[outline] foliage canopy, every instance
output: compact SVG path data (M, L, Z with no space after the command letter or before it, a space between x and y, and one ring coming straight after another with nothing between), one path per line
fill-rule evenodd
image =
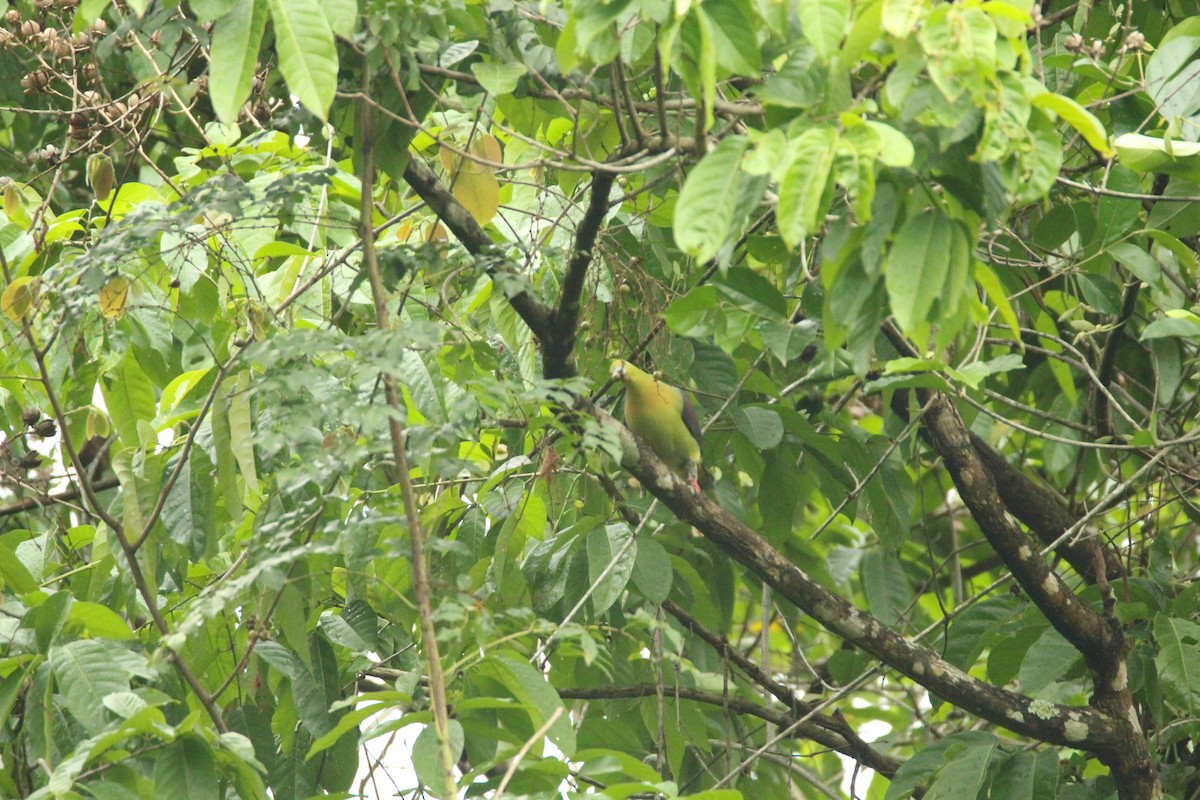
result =
M1180 1L963 0L488 0L24 0L10 3L0 31L0 431L0 796L123 798L294 798L393 794L384 766L360 769L360 746L415 725L414 779L429 796L768 797L1192 798L1200 795L1200 596L1197 592L1200 164L1200 19ZM612 418L606 364L625 357L694 392L705 419L704 460L717 484L698 497Z

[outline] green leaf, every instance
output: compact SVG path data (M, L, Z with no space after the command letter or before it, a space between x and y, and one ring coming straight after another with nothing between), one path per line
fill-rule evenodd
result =
M154 779L154 793L156 797L177 800L218 800L220 796L218 777L212 751L208 743L196 736L187 735L181 737L159 752L155 760Z
M358 29L358 0L322 0L321 5L329 24L335 35L344 39L351 39ZM451 62L442 62L442 66L450 66Z
M440 792L444 783L440 750L440 746L434 725L430 724L423 729L412 746L411 756L417 779L426 787L428 792L436 797L441 797ZM463 751L465 740L465 734L461 723L455 719L449 719L449 744L454 763L458 763Z
M1148 253L1140 247L1129 242L1122 242L1111 246L1107 249L1115 259L1128 269L1139 279L1152 286L1161 286L1162 280L1162 270L1158 262Z
M865 553L860 562L860 577L870 613L886 624L894 626L905 620L913 600L913 593L903 566L895 553L876 548Z
M200 469L193 472L193 461L202 460L207 464L207 458L201 454L194 454L184 464L175 483L163 504L161 518L171 540L188 548L192 554L198 556L203 554L210 510L213 500L209 476ZM169 468L174 469L176 463L173 458Z
M926 782L927 776L939 769L951 748L958 752L967 748L992 746L996 740L994 736L985 732L972 731L952 735L916 752L903 763L888 785L884 800L907 800L919 786ZM955 800L965 800L969 796L964 794Z
M838 133L833 127L821 126L804 131L791 145L792 161L780 184L777 211L779 231L789 248L795 248L807 236L817 233L823 220L823 200L837 151Z
M662 603L669 595L673 579L673 571L670 560L663 546L655 539L647 537L638 541L637 552L631 575L632 583L642 595L655 604Z
M230 446L246 485L247 494L253 498L260 496L260 491L255 458L253 430L251 422L251 391L249 370L243 370L238 375L236 384L230 396L228 421L231 438Z
M49 659L56 680L62 691L61 697L67 708L90 734L99 733L108 723L108 714L103 703L105 697L116 692L128 691L130 687L126 672L117 662L107 647L95 640L76 640L63 645L56 645L50 648Z
M945 763L936 773L925 796L925 800L965 800L979 797L986 784L990 765L998 750L997 743L994 739L989 742L964 746L954 746L947 750Z
M617 523L593 531L587 538L587 549L590 581L597 586L591 597L594 617L599 617L616 601L624 590L634 568L637 554L637 544L632 538L632 532L625 523ZM608 575L600 577L608 569Z
M91 637L124 640L136 639L136 636L124 618L108 607L94 602L78 600L72 603L68 611L68 620L80 624Z
M797 10L804 36L822 60L827 61L838 50L850 19L850 0L799 0Z
M719 66L732 74L758 77L761 67L761 56L756 34L757 27L751 20L749 11L741 0L705 0L702 9L709 19L716 61Z
M516 63L476 62L470 65L471 71L484 89L494 96L512 93L516 88L521 77L525 75L528 71L524 64Z
M711 335L710 315L718 308L718 289L711 285L702 285L694 288L672 302L663 313L664 319L671 331L682 336L705 337Z
M1057 799L1061 770L1058 751L1052 749L1044 749L1033 752L1019 750L999 765L990 787L989 800L1053 800Z
M273 641L265 641L260 643L254 648L254 653L265 662L290 679L304 669L303 665L295 655L283 645Z
M1200 318L1190 314L1188 317L1169 317L1156 320L1147 325L1139 338L1143 341L1165 338L1184 338L1191 339L1200 338Z
M973 97L985 94L996 75L997 61L995 25L980 8L962 6L955 4L938 5L928 17L918 33L918 38L927 56L927 67L931 78L947 100L955 100L966 91Z
M1013 335L1014 341L1021 342L1020 322L1009 300L1007 292L993 270L985 264L977 263L974 270L974 278L976 282L984 291L987 297Z
M1193 717L1200 708L1200 624L1187 620L1174 618L1161 614L1156 617L1153 628L1154 636L1159 648L1155 663L1164 695L1180 709Z
M891 35L899 39L903 39L909 36L915 28L925 4L924 0L883 0L882 19L884 29Z
M912 165L915 155L913 144L909 138L888 124L871 120L864 123L879 136L880 146L878 160L887 166L895 168L906 168Z
M1114 153L1108 142L1108 135L1099 119L1085 108L1070 98L1049 92L1032 96L1031 101L1034 106L1051 111L1056 114L1082 135L1089 145L1104 158L1111 158Z
M803 320L795 324L784 322L775 322L764 320L756 328L764 344L781 364L787 364L803 353L819 334L818 326L813 320Z
M561 699L553 687L547 682L546 677L532 667L528 662L505 656L494 656L484 662L493 669L505 686L523 706L535 727L541 727L556 710L564 710ZM569 758L574 754L576 747L575 733L569 714L561 713L549 729L546 737Z
M1140 173L1152 173L1159 172L1183 177L1193 181L1200 181L1200 143L1180 141L1164 138L1157 138L1135 133L1125 133L1113 140L1119 163L1131 170Z
M678 247L702 262L711 260L731 234L731 228L744 177L740 167L741 159L749 141L743 136L731 136L723 140L694 167L688 176L676 202L674 218L674 233Z
M249 99L256 65L268 15L267 0L236 0L229 12L216 21L213 29L209 73L209 96L215 113L222 122L232 124L236 121L243 104Z
M1147 62L1145 70L1145 86L1147 93L1156 101L1156 112L1166 119L1191 116L1200 108L1200 94L1196 90L1200 65L1194 59L1195 51L1200 48L1200 17L1193 16L1183 20L1164 35Z
M1063 677L1083 656L1060 634L1054 628L1047 628L1043 633L1028 649L1018 672L1018 681L1022 691L1035 697L1043 689Z
M759 273L744 267L730 269L717 283L717 287L722 295L743 308L770 319L784 319L788 311L786 300L773 283Z
M736 408L731 416L736 426L758 450L769 450L782 442L784 427L778 412L769 408L758 406L749 406Z
M21 594L32 591L37 588L37 582L14 551L5 544L0 542L0 583L14 591Z
M275 46L280 70L289 89L307 109L319 118L325 120L336 91L338 72L338 59L333 32L318 0L267 0L275 33Z
M954 222L940 212L930 210L907 220L898 233L885 259L886 286L892 312L901 328L908 332L926 321L934 302L941 294L951 267L953 230Z
M231 11L238 0L189 0L188 7L195 15L199 22L209 22L218 19Z
M1073 404L1077 398L1077 391L1071 369L1067 364L1056 358L1051 357L1047 359L1046 363L1056 381L1069 401ZM1057 327L1053 318L1043 311L1039 311L1034 317L1034 328L1041 333L1047 335L1040 340L1045 348L1055 353L1061 353L1063 348L1056 340L1058 333Z
M1197 269L1197 260L1195 252L1172 234L1160 230L1148 229L1143 232L1156 244L1170 253L1178 260L1181 267L1190 275L1194 274ZM1173 205L1168 202L1160 205ZM1161 253L1157 255L1161 258Z
M101 392L120 441L128 447L138 447L142 442L137 423L141 421L149 422L154 419L156 412L154 386L131 351L121 361L119 369L112 371L100 383Z

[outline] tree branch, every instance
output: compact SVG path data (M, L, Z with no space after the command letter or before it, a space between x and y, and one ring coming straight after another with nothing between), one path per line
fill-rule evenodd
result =
M856 760L890 778L895 775L901 763L878 753L864 743L865 753L850 745L838 734L834 734L822 725L809 721L796 723L806 714L795 710L791 713L770 708L743 698L713 693L689 687L668 687L667 696L718 706L737 713L758 717L780 728L792 728L794 736L809 739ZM655 696L657 688L653 683L614 687L559 689L558 694L565 700L632 699Z
M1115 747L1091 748L1109 768L1122 798L1153 798L1159 789L1155 767L1137 717L1128 684L1123 631L1108 602L1102 616L1083 603L1054 572L1008 512L992 474L988 470L951 399L945 393L917 389L917 398L926 409L922 422L928 440L941 457L961 497L986 539L1052 626L1081 653L1091 673L1094 692L1090 705L1103 711L1120 735L1120 743ZM909 346L901 333L892 324L884 324L885 333L898 345ZM1093 573L1104 574L1104 562L1098 552ZM1103 593L1107 594L1107 578L1098 581Z
M800 734L855 759L890 778L900 766L900 762L881 754L860 738L851 726L841 717L827 717L818 715L813 705L802 700L793 690L769 676L753 662L729 645L728 641L712 632L672 601L667 600L661 606L682 624L711 646L724 658L728 659L753 681L767 690L790 709L794 718L808 717L812 721L804 726L815 726L820 732L813 732L804 727L799 730ZM775 723L781 727L788 727L793 721Z
M1127 725L1091 708L1078 708L1038 701L976 679L927 649L921 648L817 582L781 554L762 537L707 496L696 494L647 448L640 451L633 434L608 413L596 408L593 412L603 425L612 426L619 434L623 448L623 466L680 519L690 525L823 626L958 707L1022 735L1064 746L1111 754L1126 743Z
M548 379L572 377L576 374L574 353L581 298L588 269L593 259L593 252L598 233L609 209L609 197L615 177L608 173L595 173L592 180L589 206L577 230L572 255L567 268L557 308L554 312L542 338L543 350L543 375Z
M452 798L458 796L445 686L430 599L423 527L416 503L407 454L406 432L402 420L403 409L394 376L387 374L384 379L386 401L391 411L388 420L394 462L393 477L400 487L410 536L412 581L429 679L429 687L441 769L441 796ZM374 245L373 213L374 161L373 108L365 102L361 109L362 171L362 191L359 226L364 265L370 283L378 327L383 331L389 328L388 306ZM440 190L445 191L430 170L416 158L411 158L405 174L409 175L414 165L420 165ZM370 70L368 66L364 79L364 94L370 96ZM455 213L466 211L455 201ZM477 232L487 238L476 224Z
M1075 571L1090 583L1098 583L1103 579L1114 580L1124 575L1124 568L1116 553L1096 539L1058 542L1063 533L1079 521L1067 508L1065 502L1049 489L1037 483L1011 464L975 433L968 434L978 457L992 477L993 484L1008 512L1031 530L1045 546L1055 545L1056 552L1068 562ZM884 325L884 332L898 352L915 358L918 352L894 326ZM909 416L905 391L898 391L892 395L891 410L907 423ZM931 439L928 429L923 427L920 434L927 442ZM1104 565L1103 576L1097 568L1098 563Z
M58 493L33 496L20 499L0 507L0 517L8 516L54 504L59 502L80 498L82 491L77 485ZM99 492L119 486L119 479L111 476L94 481L93 486L94 491Z
M409 159L404 175L405 179L422 200L436 213L470 253L483 260L488 273L497 281L515 310L540 342L545 340L552 312L531 293L525 280L503 274L498 265L501 259L491 238L421 159L414 157Z

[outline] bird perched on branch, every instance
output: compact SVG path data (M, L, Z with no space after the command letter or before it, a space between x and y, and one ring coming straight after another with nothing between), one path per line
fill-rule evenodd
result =
M653 452L671 468L685 476L693 491L698 494L701 489L700 478L709 484L710 478L700 463L701 451L701 429L696 411L688 395L680 389L660 381L644 371L624 360L613 360L610 375L626 384L625 413L626 422L631 431L648 445Z

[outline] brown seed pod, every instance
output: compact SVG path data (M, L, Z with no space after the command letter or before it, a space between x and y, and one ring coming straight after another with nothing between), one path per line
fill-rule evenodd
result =
M102 98L99 93L94 90L86 90L80 93L80 104L85 107L92 108L98 107L102 102Z
M35 20L30 19L22 21L18 30L21 37L27 40L39 35L41 31L41 25Z
M93 83L97 81L99 77L99 67L93 62L89 62L83 66L82 73L85 80L91 83Z
M45 44L44 51L51 60L58 60L68 56L72 53L72 48L69 42L63 39L56 39Z
M18 26L21 22L21 15L19 9L13 8L7 11L4 18L7 24L13 26Z
M86 114L81 112L77 112L71 115L69 123L69 135L71 139L77 142L85 140L91 135L92 127L90 117Z
M33 428L36 435L42 438L50 438L57 434L58 429L53 419L46 418L38 422Z
M28 427L32 427L38 423L41 419L41 410L35 407L26 407L22 412L22 422Z
M43 91L49 86L51 78L49 71L39 68L28 73L20 80L20 84L23 90L27 93L37 93Z

